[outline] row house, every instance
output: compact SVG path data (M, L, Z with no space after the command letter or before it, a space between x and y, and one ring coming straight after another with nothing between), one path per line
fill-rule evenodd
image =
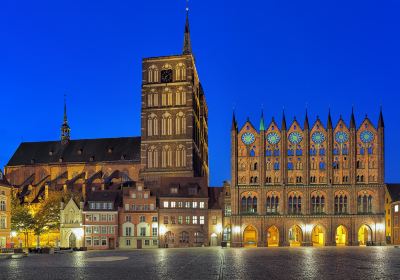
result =
M152 194L150 190L144 187L142 183L137 183L135 187L128 187L123 189L122 204L122 208L119 214L119 248L124 249L129 249L154 248L158 248L158 214L156 206L156 196Z
M119 192L113 191L94 191L89 194L82 213L83 215L83 225L85 240L85 246L89 249L115 249L119 245L117 244L118 238L118 212L120 203L119 198Z
M0 172L0 248L8 247L11 241L10 237L11 231L11 187L1 171Z

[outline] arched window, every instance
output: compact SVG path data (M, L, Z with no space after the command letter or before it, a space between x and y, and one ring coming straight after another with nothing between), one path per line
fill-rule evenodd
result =
M289 214L301 214L301 196L296 194L292 195L289 196L288 205Z
M162 150L162 167L164 168L173 166L172 165L172 151L171 147L167 145L168 146L164 146Z
M280 165L278 161L277 160L274 164L274 170L279 170L280 169Z
M325 212L325 197L322 195L313 195L311 199L312 207L312 213L315 214L320 214Z
M246 197L242 197L241 202L241 212L243 213L247 212L247 201Z
M347 200L347 195L343 195L341 194L339 195L335 195L335 210L334 208L335 214L347 214L348 209Z
M184 91L182 87L178 88L178 89L175 94L176 100L176 105L185 105L186 103L186 92Z
M339 149L337 144L335 144L335 146L333 150L333 155L339 155Z
M255 157L255 153L254 149L251 149L250 152L250 157Z
M322 146L319 150L319 155L321 156L325 156L325 148L323 147Z
M185 146L181 145L180 144L177 148L176 153L176 166L179 167L185 167L186 165L186 151Z
M182 233L181 231L180 237L180 241L178 242L183 243L189 243L189 233L185 231L184 231Z
M150 168L157 168L158 166L158 150L155 146L151 146L148 150L147 155L147 167Z
M161 134L164 135L172 135L172 116L167 112L165 113L164 113L162 117L162 121Z
M184 64L183 63L179 63L176 65L175 72L175 76L177 81L181 81L186 79L186 68Z
M149 115L147 122L147 135L149 136L158 135L158 120L156 115L152 113L152 114Z
M184 113L182 112L178 112L176 116L176 134L178 135L182 134L186 134L186 118Z
M319 169L321 170L325 170L325 162L324 161L320 161L319 165Z
M348 149L346 144L344 144L342 150L342 155L348 155Z
M268 161L266 163L266 170L269 171L271 170L271 163L272 162Z
M154 65L151 65L148 69L148 83L157 83L159 80L159 72L158 68Z
M293 163L292 162L288 162L288 170L293 170Z
M358 212L361 213L365 214L368 213L372 213L372 199L373 199L371 195L363 194L365 195L359 195L357 200L358 204Z
M279 199L279 197L275 195L269 195L267 196L266 205L266 213L269 214L274 214L278 213Z
M280 151L281 150L277 149L273 151L273 156L280 156Z

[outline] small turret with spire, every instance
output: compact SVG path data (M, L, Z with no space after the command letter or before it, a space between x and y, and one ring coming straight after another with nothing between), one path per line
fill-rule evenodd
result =
M262 109L260 123L260 129L259 127L260 131L265 131L265 125L264 120L263 111Z
M333 127L332 124L331 112L329 108L328 114L328 118L327 127L328 130L332 130Z
M308 115L308 111L306 108L305 119L304 124L304 128L305 130L309 130L309 124Z
M378 128L384 128L384 120L383 116L382 107L381 105L380 112L378 122Z
M286 121L285 112L283 109L282 118L282 123L281 130L285 130L285 132L287 128Z
M69 142L70 138L70 128L68 124L67 113L66 97L64 95L64 118L63 123L61 126L61 140L62 144L66 144Z
M356 125L354 113L354 109L352 106L352 110L350 124L350 129L356 129Z
M192 54L192 50L191 43L190 35L189 18L189 8L187 4L186 11L186 21L184 35L183 53L184 54Z

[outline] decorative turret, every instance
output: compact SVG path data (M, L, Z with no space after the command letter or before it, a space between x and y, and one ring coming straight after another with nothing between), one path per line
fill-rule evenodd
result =
M309 130L309 126L308 113L307 109L306 108L305 118L304 125L304 130Z
M235 116L235 112L233 110L232 120L232 124L231 129L232 131L237 130L237 124Z
M328 114L327 129L330 130L332 129L332 122L330 108Z
M283 109L282 118L282 124L281 129L282 131L287 129L286 123L285 112Z
M382 107L381 106L380 111L378 123L378 128L384 128L384 120L382 111Z
M69 142L70 138L70 128L68 124L67 113L67 108L65 96L64 97L64 118L63 123L61 127L61 140L62 144L66 144Z
M356 129L356 125L354 113L354 109L352 108L351 118L350 123L350 129Z
M190 8L186 7L186 21L184 35L183 53L184 54L192 54L192 50L190 36L189 18L189 9Z
M260 131L265 131L265 127L264 120L263 111L261 112L260 127Z

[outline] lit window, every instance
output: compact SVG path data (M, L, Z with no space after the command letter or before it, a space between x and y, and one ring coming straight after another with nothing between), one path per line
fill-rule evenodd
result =
M193 208L197 208L197 202L192 202L192 206Z
M394 211L397 213L399 210L399 205L395 205L394 207Z
M192 218L192 222L193 224L197 224L197 216L193 216Z
M199 205L200 208L204 208L205 207L205 203L204 202L200 202Z
M168 208L169 203L167 202L169 201L164 201L163 204L164 208Z
M200 216L200 224L204 224L204 216Z
M173 201L171 203L171 208L175 208L176 207L176 203L177 202Z

